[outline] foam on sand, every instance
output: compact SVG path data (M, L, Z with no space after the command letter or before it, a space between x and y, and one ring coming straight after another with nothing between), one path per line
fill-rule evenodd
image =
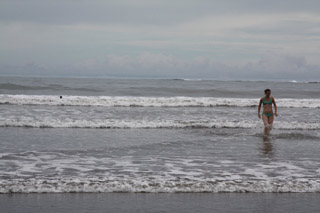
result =
M137 179L119 179L97 178L74 178L44 179L38 178L26 180L22 179L10 180L0 180L0 193L66 193L75 192L79 193L83 192L87 193L106 192L161 192L186 192L191 193L208 192L212 193L225 192L305 192L320 192L320 180L315 180L297 179L292 181L275 179L269 180L244 180L240 179L236 180L221 180L210 178L200 180L194 179L173 179L169 180Z

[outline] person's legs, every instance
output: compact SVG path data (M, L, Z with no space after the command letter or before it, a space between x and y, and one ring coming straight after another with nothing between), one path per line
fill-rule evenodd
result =
M273 114L272 117L271 115L268 119L269 129L270 132L272 129L274 118Z
M268 135L269 131L269 121L268 117L264 114L263 113L262 118L264 125L264 131L265 135Z

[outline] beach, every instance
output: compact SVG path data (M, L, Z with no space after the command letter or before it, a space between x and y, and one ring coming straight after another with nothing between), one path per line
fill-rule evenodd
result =
M198 212L259 212L290 212L294 213L311 212L318 212L320 207L319 201L320 193L284 193L280 194L274 193L221 193L217 194L207 193L74 193L71 194L22 194L0 195L0 211L13 213L16 212L49 212L68 212L72 213L83 212L125 212L123 213L148 212L152 213L165 212L189 213Z

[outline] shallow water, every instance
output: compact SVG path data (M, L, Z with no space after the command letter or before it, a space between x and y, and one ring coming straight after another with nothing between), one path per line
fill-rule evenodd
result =
M279 82L231 82L209 81L153 80L54 79L33 79L8 78L0 80L0 98L0 193L57 192L320 192L320 162L318 151L320 147L320 116L319 109L320 97L316 94L319 84ZM273 132L269 137L263 137L262 121L257 118L257 105L263 87L271 87L278 104L280 116L275 120Z

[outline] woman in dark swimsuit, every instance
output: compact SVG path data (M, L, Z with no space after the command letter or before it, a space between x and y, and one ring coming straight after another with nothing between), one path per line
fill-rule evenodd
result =
M261 109L261 105L263 104L263 108L262 119L264 123L265 128L264 131L265 134L268 135L272 128L273 121L274 119L274 115L277 116L278 116L277 111L277 106L274 98L270 96L271 94L271 90L269 89L267 89L263 92L265 92L265 97L262 97L260 100L258 108L258 117L261 118L260 109ZM275 109L275 113L273 113L273 111L272 104L273 104Z

